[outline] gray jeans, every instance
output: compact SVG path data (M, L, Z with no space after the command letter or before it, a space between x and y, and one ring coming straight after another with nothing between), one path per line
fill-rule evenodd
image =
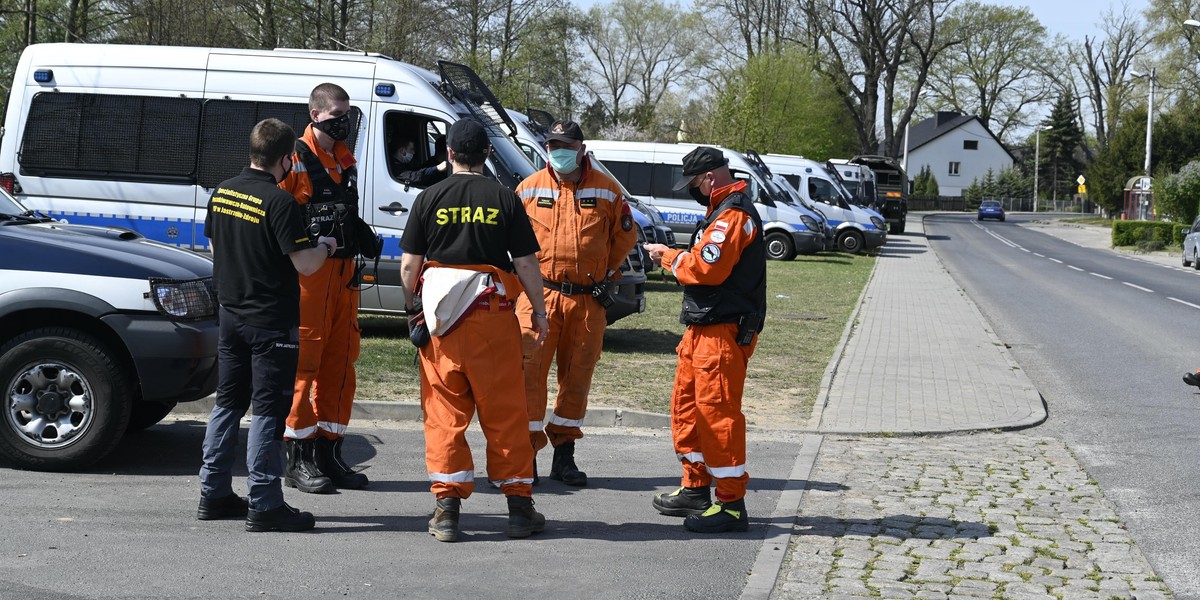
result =
M220 335L218 347L218 382L215 405L207 426L203 444L203 465L200 471L201 495L206 498L218 498L232 494L232 472L238 441L240 420L252 406L253 412L247 438L246 462L248 471L247 485L250 507L257 512L279 507L284 503L281 482L284 470L283 433L287 414L290 410L298 356L298 330L270 330L247 325L222 307L220 314Z

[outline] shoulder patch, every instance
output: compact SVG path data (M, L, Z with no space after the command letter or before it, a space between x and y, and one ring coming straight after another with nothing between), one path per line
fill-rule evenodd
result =
M722 231L714 231L710 237L711 241L718 244L723 243L726 239L726 234Z
M633 229L633 220L632 216L629 212L625 212L621 217L621 226L623 231L628 232Z
M722 232L727 230L729 226L729 222L721 220L719 220L714 223L712 228L714 232Z
M749 236L753 234L755 229L754 224L752 220L747 220L744 226L745 233Z
M715 263L720 259L721 251L719 246L714 243L708 243L701 250L701 257L704 262L711 264Z

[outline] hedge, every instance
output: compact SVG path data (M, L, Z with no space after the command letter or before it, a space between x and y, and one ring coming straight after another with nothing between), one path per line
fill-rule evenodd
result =
M1155 241L1160 242L1166 246L1182 246L1183 236L1181 232L1184 226L1177 223L1158 221L1114 221L1112 231L1112 243L1114 247L1121 246L1136 246L1144 242Z

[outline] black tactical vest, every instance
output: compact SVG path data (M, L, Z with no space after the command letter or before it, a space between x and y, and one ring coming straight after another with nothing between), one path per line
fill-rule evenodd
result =
M709 225L717 220L720 214L731 208L741 209L749 215L755 226L754 240L744 250L729 276L722 284L714 286L702 285L685 285L680 323L687 325L701 325L739 322L743 316L755 316L759 317L757 331L761 331L766 312L766 254L762 222L749 196L740 192L734 192L724 199L711 214L698 223L692 239L697 241Z
M360 253L360 237L354 229L359 221L358 216L357 171L354 165L343 171L341 183L335 182L317 156L303 140L297 140L296 149L312 185L312 195L306 207L310 235L315 239L320 236L329 236L337 239L338 249L333 256L340 258L352 258Z

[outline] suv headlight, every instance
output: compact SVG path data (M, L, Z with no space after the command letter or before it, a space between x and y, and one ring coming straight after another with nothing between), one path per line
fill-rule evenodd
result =
M877 217L872 216L870 219L871 223L878 229L885 229L885 224L883 220Z
M184 280L161 278L150 278L151 291L149 295L160 313L172 319L185 321L200 320L215 317L217 304L211 276L196 279Z

